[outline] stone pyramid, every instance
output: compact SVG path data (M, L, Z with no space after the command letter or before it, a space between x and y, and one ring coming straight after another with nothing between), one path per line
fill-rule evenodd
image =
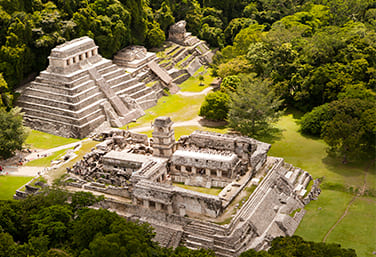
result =
M138 80L110 60L101 57L98 53L98 48L90 37L83 37L65 43L52 49L48 68L41 73L21 95L17 102L23 108L25 124L34 129L66 137L80 138L84 137L107 121L114 128L122 126L144 114L143 110L155 105L158 97L155 91Z

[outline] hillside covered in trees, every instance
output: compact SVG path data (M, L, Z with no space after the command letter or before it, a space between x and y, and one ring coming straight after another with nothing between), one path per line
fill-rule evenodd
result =
M111 58L117 51L130 44L141 44L149 48L158 47L166 38L169 26L176 21L186 19L187 30L205 40L213 47L219 48L213 63L214 74L231 83L232 92L224 92L230 96L211 96L217 103L206 106L208 113L220 106L219 116L211 117L203 113L209 119L229 119L231 128L256 137L255 124L259 126L259 131L264 131L274 119L265 118L253 121L244 129L244 119L237 119L245 110L231 111L237 106L244 106L236 100L249 83L264 85L279 99L272 99L276 103L283 103L254 113L277 112L285 107L293 107L307 114L302 120L302 132L321 137L328 143L332 152L342 156L344 162L352 158L373 154L375 150L376 120L375 105L376 67L376 0L352 0L344 2L337 0L293 0L289 1L275 0L152 0L148 1L136 0L0 0L0 105L10 109L13 105L15 87L25 78L42 70L47 66L47 57L53 47L66 41L86 35L94 39L104 57ZM239 87L242 92L236 93L237 84L248 84Z

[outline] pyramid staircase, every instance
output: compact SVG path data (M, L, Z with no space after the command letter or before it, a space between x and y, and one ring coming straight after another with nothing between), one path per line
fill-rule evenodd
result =
M157 100L156 92L130 76L123 70L109 60L103 58L97 54L95 42L86 36L61 45L52 50L49 67L39 75L21 95L17 103L23 110L26 125L38 130L66 137L82 138L107 121L114 126L122 126L128 122L143 115L143 110L156 104ZM69 48L72 44L73 50ZM85 49L83 54L81 49ZM86 54L89 50L90 55Z

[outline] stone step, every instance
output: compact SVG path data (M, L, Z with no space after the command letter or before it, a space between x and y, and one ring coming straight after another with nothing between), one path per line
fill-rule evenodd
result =
M107 84L111 87L112 87L125 81L129 80L128 74L124 72L124 74L119 74L118 76L110 78L111 79L106 80Z
M17 104L21 107L27 109L37 109L45 112L54 114L67 116L71 117L84 116L88 115L98 109L98 106L105 101L105 99L101 99L100 101L94 102L89 105L86 106L81 109L76 111L72 110L59 108L54 106L47 105L43 105L39 103L37 103L18 101Z
M179 55L184 51L187 49L183 47L179 47L179 48L176 52L172 54L172 57L175 61L175 58Z
M275 162L273 166L259 185L251 195L249 198L240 210L234 219L234 224L239 222L241 219L244 220L251 216L251 212L253 212L256 208L256 206L260 203L266 192L271 186L274 182L273 178L277 175L273 171L274 169L278 169L283 163L283 159L277 159L276 164Z
M107 73L120 69L117 65L113 64L112 65L100 68L97 68L98 71L102 76ZM124 70L123 68L122 70Z
M62 115L44 111L39 109L35 109L23 108L23 112L24 111L26 116L31 116L55 120L55 121L78 125L79 126L89 122L90 121L94 119L99 115L103 115L101 107L94 110L89 114L85 116L78 116L77 114L73 117L66 115Z
M134 99L138 99L144 97L150 92L154 92L151 88L144 86L143 88L137 91L132 94L130 94L130 97Z
M28 88L27 92L24 93L24 96L29 96L42 97L59 101L71 103L74 103L82 101L87 98L91 97L91 95L92 95L99 92L99 88L97 86L93 85L89 88L88 88L84 91L77 92L77 93L73 95L57 93L56 92L48 91L41 89L40 89L33 87ZM44 88L47 89L49 88Z
M147 88L144 83L138 83L128 87L127 87L123 89L116 92L116 94L121 95L126 95L124 94L130 95L130 96L135 94Z
M189 55L189 49L185 49L178 54L180 55L175 56L174 59L175 63L177 63L184 59L185 57Z
M183 74L188 73L184 70L176 69L172 69L169 71L169 75L174 79L178 77Z
M176 45L166 53L166 55L170 55L172 53L177 49L181 47L182 46Z
M137 79L136 78L132 78L130 79L125 81L121 83L115 85L111 87L117 94L122 91L127 89L139 83Z
M198 54L191 54L188 58L187 60L186 60L182 63L181 64L182 67L185 67L189 65L197 55Z
M74 95L86 90L91 87L95 85L94 81L93 81L89 79L84 79L86 80L81 80L80 83L73 87L65 87L65 85L59 84L61 85L56 85L52 84L47 81L43 80L43 83L34 81L32 82L30 87L42 90L54 92L66 95ZM24 91L27 92L28 88Z
M112 70L105 73L100 73L101 75L105 80L109 80L120 76L126 75L128 74L124 71L126 70L120 69L115 69L117 70ZM128 78L123 78L126 79Z
M57 101L56 100L43 97L31 96L25 95L21 98L23 102L38 103L42 105L52 106L63 109L75 111L79 110L85 107L86 106L91 104L103 98L103 94L100 92L98 92L78 102L74 103L65 102Z
M173 80L173 83L178 84L180 84L187 80L190 76L188 72L185 73L187 74L184 74L178 77Z
M24 119L25 125L29 126L33 126L34 129L51 133L51 127L54 127L55 133L54 134L63 136L68 137L66 136L77 138L82 138L87 135L87 131L91 131L93 130L105 122L105 115L99 115L89 122L80 126L73 124L66 123L62 122L58 122L51 119L29 116L25 116ZM70 131L68 136L67 131Z

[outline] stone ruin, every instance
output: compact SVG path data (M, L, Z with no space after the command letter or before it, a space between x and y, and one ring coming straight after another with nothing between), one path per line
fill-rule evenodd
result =
M40 74L22 94L18 100L18 105L23 108L25 124L35 129L66 137L83 138L96 128L107 121L111 126L120 127L145 114L143 110L156 104L158 97L155 91L134 79L110 60L101 57L98 53L98 48L90 37L82 37L55 47L51 52L48 68Z
M99 144L80 161L68 170L68 175L64 180L68 189L72 187L103 193L106 199L99 206L115 211L127 219L150 223L155 228L156 234L155 240L165 247L176 247L181 244L191 248L212 248L218 256L238 256L242 252L251 248L258 250L267 249L272 239L278 236L293 235L305 213L304 206L320 194L319 181L311 182L312 178L308 173L285 162L280 158L266 156L271 145L247 137L209 132L197 131L188 136L183 136L175 143L171 119L167 117L158 117L154 123L154 130L152 138L125 130L111 130L98 136ZM189 185L204 188L218 187L223 189L216 196L182 188L179 184ZM254 190L239 203L239 197L245 196L252 186ZM223 225L218 224L229 218L232 220Z
M167 89L172 93L176 93L179 89L178 85L194 74L202 65L210 63L213 55L204 41L200 41L195 37L190 36L194 44L190 46L173 44L167 52L166 58L157 57L155 53L149 52L142 46L130 46L123 49L116 54L113 62L100 56L93 40L88 37L83 37L67 42L52 49L49 58L49 66L22 92L16 104L23 108L25 125L37 130L66 137L83 138L99 127L121 127L143 115L145 109L152 107L163 94L163 90ZM178 63L180 68L175 67Z
M191 33L187 32L186 29L186 21L182 20L172 25L171 26L169 30L169 35L168 39L171 41L175 42L175 43L187 46L191 46L195 44L199 41L196 37L192 36Z

